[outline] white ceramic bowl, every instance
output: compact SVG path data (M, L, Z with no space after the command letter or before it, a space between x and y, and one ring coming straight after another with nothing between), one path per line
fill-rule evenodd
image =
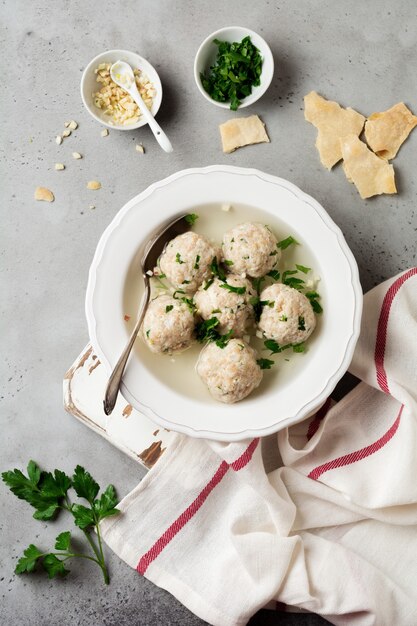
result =
M231 104L214 101L205 90L201 82L200 73L204 73L208 71L211 66L215 64L218 50L218 46L212 41L216 38L223 41L234 42L240 42L244 37L249 35L253 44L258 48L263 59L261 78L261 85L252 88L252 93L241 101L238 110L246 107L254 103L263 96L271 83L274 71L274 62L272 53L267 43L260 35L249 29L237 26L221 28L209 35L202 43L199 48L195 57L194 66L194 75L195 81L199 90L206 100L219 107L229 109Z
M155 88L156 92L151 111L154 117L160 108L162 97L162 85L158 74L155 69L147 60L135 53L124 50L109 50L98 55L88 64L83 73L81 81L81 94L82 100L87 110L92 116L96 120L106 127L119 130L131 130L139 128L147 124L145 120L141 119L135 124L122 125L112 124L110 116L106 115L103 111L94 105L94 101L93 94L100 90L101 84L96 82L96 75L93 71L102 63L114 63L119 60L123 60L130 64L133 69L140 69L145 73Z
M357 266L341 232L318 202L287 181L255 170L221 165L182 171L154 184L127 203L114 218L101 237L90 269L86 299L86 312L90 339L95 352L110 373L128 339L138 309L140 290L144 288L138 265L145 246L153 235L174 218L185 213L203 211L202 205L208 206L209 225L221 215L221 205L225 203L262 210L267 218L282 223L278 236L293 235L308 246L312 253L312 266L321 280L319 286L324 312L306 353L298 356L293 369L284 371L285 364L280 370L278 379L264 379L267 384L241 402L227 405L214 401L192 368L189 375L178 381L181 376L177 361L173 364L168 356L151 355L142 339L138 339L123 377L122 392L128 402L161 426L193 436L228 441L267 435L304 419L323 403L347 369L359 334L362 306L362 295ZM168 380L161 372L161 367L170 367ZM124 318L127 313L132 318L128 321Z

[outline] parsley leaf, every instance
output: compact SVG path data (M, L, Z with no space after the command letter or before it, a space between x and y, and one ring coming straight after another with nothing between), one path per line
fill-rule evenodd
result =
M298 316L298 330L303 331L306 329L305 324L305 318L302 316Z
M30 544L29 547L24 550L24 555L18 561L15 570L14 570L16 574L20 574L26 572L33 572L40 557L42 557L42 553L34 544Z
M276 363L272 360L267 359L263 358L259 358L261 359L257 359L257 363L262 370L267 369L271 369L271 367Z
M217 339L215 343L219 348L224 349L233 335L233 330L231 329L224 335L220 335L218 339Z
M295 344L292 346L293 350L293 352L298 353L302 353L306 351L306 347L304 342L297 344Z
M196 214L192 213L185 216L185 219L188 224L192 227L195 223L199 217L198 214Z
M299 243L294 237L290 236L287 237L287 238L277 243L277 247L280 249L284 250L288 247L293 244L299 244Z
M213 275L217 277L222 281L226 281L226 275L224 271L218 263L217 258L218 257L214 257L210 265L210 270L212 271Z
M201 322L196 325L196 336L197 340L201 343L217 340L219 336L218 332L214 329L219 325L219 321L217 317L213 317L209 319Z
M231 260L226 259L223 261L225 265L230 266L231 266L235 263Z
M55 544L55 549L60 550L68 550L70 547L71 539L71 535L70 531L66 531L61 533L56 537Z
M316 291L312 291L310 292L306 292L305 294L308 299L309 299L314 312L318 314L322 313L323 309L319 302L316 300L321 297L320 296Z
M65 576L69 573L69 570L65 568L63 561L59 559L53 554L48 554L43 558L42 565L47 573L49 579L51 579L58 575Z
M246 287L244 286L239 287L230 285L226 282L220 285L220 288L223 288L228 290L229 291L237 294L242 295L246 292Z
M278 280L280 277L280 272L276 270L271 270L271 271L267 273L267 277L268 276L274 279L274 280Z
M180 253L177 252L176 255L176 262L180 264L184 264L184 261L182 261Z
M287 344L283 346L280 346L275 340L271 339L266 339L264 343L265 348L271 351L271 354L275 354L280 353L285 350L291 347L291 344Z
M95 501L93 506L97 521L100 521L105 518L111 516L118 514L119 510L116 508L117 500L115 489L112 484L108 486L101 496L100 499Z
M195 263L194 265L194 269L199 269L199 262L201 258L201 256L200 255L196 255Z
M73 482L73 486L78 496L84 498L91 504L96 497L99 491L99 486L96 481L92 478L91 474L78 464L75 470L72 481Z
M167 313L174 309L173 305L167 305L165 309L165 313Z
M89 527L94 525L95 521L94 511L90 508L77 504L73 504L71 510L74 517L74 521L77 526L83 530Z
M300 271L305 274L309 273L311 270L311 268L298 264L296 264L296 268Z

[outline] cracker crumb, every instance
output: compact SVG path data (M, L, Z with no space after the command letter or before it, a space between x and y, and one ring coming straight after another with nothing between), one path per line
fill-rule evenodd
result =
M34 199L40 201L53 202L55 198L53 192L48 189L44 187L36 187L34 194Z
M104 137L108 136L109 134L109 133L108 129L105 128L101 130L101 136Z
M145 150L143 145L141 144L136 144L136 151L142 153L142 154L145 153Z
M64 170L65 169L65 165L61 163L55 163L55 167L54 165L55 170L60 171L60 170Z
M62 144L62 142L63 140L61 135L57 135L55 140L58 145Z
M72 154L73 158L77 160L82 159L82 155L81 154L77 152L73 152Z
M97 190L101 188L101 183L98 181L92 180L87 183L87 188L93 190Z
M93 209L92 210L96 208L95 205L89 205L89 209Z
M64 122L64 127L67 128L69 127L70 123L71 122Z
M78 123L76 121L72 120L71 120L68 125L68 128L72 130L74 130L78 128Z
M63 131L62 136L62 137L66 137L65 138L71 135L71 130L67 129Z

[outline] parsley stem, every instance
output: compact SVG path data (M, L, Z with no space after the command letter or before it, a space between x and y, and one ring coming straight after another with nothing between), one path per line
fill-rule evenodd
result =
M102 565L102 569L105 582L108 585L110 581L108 571L105 563L101 536L99 525L99 523L96 523L96 528L99 546L101 557Z

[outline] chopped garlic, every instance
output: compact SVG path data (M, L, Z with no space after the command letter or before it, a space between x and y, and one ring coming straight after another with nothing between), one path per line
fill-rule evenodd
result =
M142 153L142 155L145 151L145 150L142 144L136 144L136 151Z
M109 135L109 133L108 129L104 128L106 129L102 129L101 134L102 137L105 137Z
M61 163L55 163L55 167L54 165L55 170L60 171L58 170L63 170L65 169L65 165Z
M78 125L77 121L71 120L68 125L68 128L72 130L73 130L77 129Z
M36 187L34 194L34 199L40 201L53 202L55 198L53 192L48 189L44 187Z
M57 135L55 140L58 145L62 144L62 142L63 140L61 135Z
M73 152L72 155L74 159L79 160L77 159L82 159L82 155L81 154L77 152Z
M71 130L67 129L63 131L62 136L66 138L67 137L71 135Z
M98 181L92 180L94 181L89 181L87 184L87 188L93 190L97 190L101 188L101 183Z

